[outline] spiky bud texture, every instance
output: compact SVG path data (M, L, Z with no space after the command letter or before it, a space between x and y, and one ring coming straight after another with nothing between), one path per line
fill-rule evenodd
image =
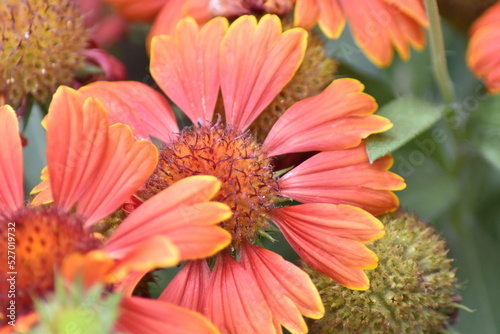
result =
M2 40L0 46L0 94L6 102L17 107L29 95L33 96L36 101L45 102L55 90L59 84L70 84L76 71L83 66L84 57L81 52L86 47L87 33L83 19L75 2L70 0L5 0L0 2L0 16Z
M386 236L372 243L371 247L379 257L379 266L374 270L367 272L371 283L370 289L366 291L353 291L336 284L332 279L317 273L309 268L305 268L311 276L321 295L327 311L324 318L311 323L311 333L438 333L446 328L448 318L454 310L455 284L456 284L455 271L451 264L452 260L447 257L446 245L434 229L414 216L403 213L385 215L382 219L386 227Z

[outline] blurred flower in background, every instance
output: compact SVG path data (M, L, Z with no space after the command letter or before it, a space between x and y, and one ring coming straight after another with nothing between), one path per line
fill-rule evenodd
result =
M310 30L317 22L325 35L332 39L338 38L343 30L347 20L355 41L375 65L384 67L391 64L393 56L393 48L395 48L402 59L407 60L410 56L410 45L418 50L422 50L425 44L425 32L423 28L429 26L422 0L408 0L404 1L384 0L297 0L294 17L294 24Z
M488 88L489 92L494 94L500 92L500 2L491 7L481 16L475 21L470 30L470 38L467 53L467 63L477 77L484 79L486 87Z
M9 0L0 2L0 20L2 24L2 43L0 49L0 57L2 61L0 65L0 100L13 106L18 109L27 105L31 96L35 101L46 104L59 85L63 84L76 86L80 85L79 81L88 82L99 79L117 80L125 78L125 68L117 59L89 43L91 36L86 24L95 24L96 20L87 20L78 3L74 1L64 0L50 1L46 0L38 1L27 1ZM116 27L115 23L111 24L118 30L125 28Z

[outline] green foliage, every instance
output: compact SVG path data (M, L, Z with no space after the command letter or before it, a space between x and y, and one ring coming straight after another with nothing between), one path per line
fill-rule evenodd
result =
M404 145L437 122L443 115L445 108L421 99L410 97L402 97L394 100L380 109L377 114L385 117L391 120L394 125L392 129L383 133L372 135L367 140L367 151L371 162L385 155L393 152Z

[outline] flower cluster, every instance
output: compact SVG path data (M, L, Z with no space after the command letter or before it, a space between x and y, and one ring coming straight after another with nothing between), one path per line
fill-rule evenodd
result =
M477 96L477 100L489 100L462 126L449 125L460 115L457 99L448 73L436 0L162 0L24 1L8 0L0 5L1 32L0 95L0 249L0 282L10 282L0 288L0 333L92 332L111 333L309 333L365 333L440 332L453 323L460 307L455 272L444 242L430 226L398 210L401 201L395 193L409 187L401 197L405 206L418 211L417 197L424 202L423 216L432 217L459 241L475 222L475 203L485 199L469 200L455 194L478 185L468 171L474 171L478 160L465 157L470 150L500 169L500 153L491 142L498 119L486 113L499 103L494 97ZM472 25L466 59L469 67L493 94L498 92L498 3ZM429 55L443 104L424 100L406 78ZM121 54L133 47L150 60L143 82L125 80L127 70L140 71L135 54ZM338 56L347 42L354 44L369 68ZM100 48L118 41L129 23L127 40L113 49L116 58ZM36 160L31 153L41 146L47 152ZM431 171L439 176L420 178L422 171ZM435 87L431 82L426 97L435 96ZM410 59L411 48L424 52ZM395 50L401 59L392 67ZM446 201L430 192L445 193ZM42 126L33 125L38 116ZM145 33L144 22L151 24Z

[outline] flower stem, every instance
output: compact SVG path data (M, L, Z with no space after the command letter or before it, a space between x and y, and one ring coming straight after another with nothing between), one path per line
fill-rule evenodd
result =
M444 47L443 36L440 21L440 16L436 0L425 0L426 9L430 24L429 28L430 36L431 57L433 65L434 75L437 82L444 101L447 105L451 105L455 101L455 97L453 85L448 73Z

